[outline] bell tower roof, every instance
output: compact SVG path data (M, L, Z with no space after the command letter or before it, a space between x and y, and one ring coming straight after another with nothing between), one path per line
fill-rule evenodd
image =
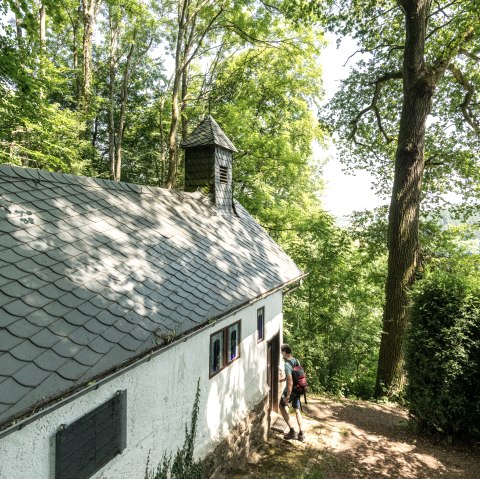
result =
M238 151L217 123L209 114L188 137L185 141L182 142L181 147L185 149L195 147L213 145L218 146L232 152L236 152Z

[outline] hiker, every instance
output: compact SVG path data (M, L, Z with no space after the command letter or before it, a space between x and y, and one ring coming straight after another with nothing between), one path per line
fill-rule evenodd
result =
M284 439L293 439L298 438L299 441L304 442L305 440L305 436L302 427L302 417L300 407L300 395L293 390L293 379L292 372L294 367L300 364L298 360L292 356L292 348L287 344L283 344L281 347L281 353L284 360L284 369L285 375L280 381L287 381L279 403L281 413L289 428L289 432L284 435ZM295 412L296 418L298 424L299 432L297 437L294 429L291 424L291 421L288 409L287 409L290 403Z

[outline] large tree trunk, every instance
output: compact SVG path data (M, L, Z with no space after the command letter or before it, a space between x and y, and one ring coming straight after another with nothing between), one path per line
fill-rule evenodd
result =
M405 42L403 74L403 102L395 161L395 174L389 214L388 243L388 268L386 284L386 300L375 393L377 397L394 395L402 388L403 378L403 345L408 319L408 291L414 280L417 269L419 253L418 234L419 211L421 196L422 177L424 168L424 149L426 121L431 109L433 95L435 87L435 78L433 72L426 67L424 59L427 16L430 4L430 0L399 0L405 14L406 35Z

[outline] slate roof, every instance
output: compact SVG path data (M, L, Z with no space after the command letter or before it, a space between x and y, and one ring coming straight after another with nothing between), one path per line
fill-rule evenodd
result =
M227 150L234 152L238 151L214 119L209 115L203 120L181 145L184 148L213 145L219 146Z
M221 215L201 192L189 193L23 168L0 164L0 429L59 395L64 395L163 344L168 336L175 337L189 331L265 293L299 278L303 274L294 263L240 205L236 204L237 215Z

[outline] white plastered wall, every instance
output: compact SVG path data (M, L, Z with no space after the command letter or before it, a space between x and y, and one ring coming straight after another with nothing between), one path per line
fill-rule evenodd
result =
M0 479L55 479L55 435L61 424L71 423L111 398L119 390L127 389L127 447L123 452L92 477L96 479L144 479L148 457L151 470L161 461L164 453L174 452L183 445L185 426L190 420L198 379L200 379L200 408L196 446L196 456L203 457L227 434L228 430L268 393L266 379L267 359L266 342L282 329L282 292L277 292L239 311L145 362L91 391L28 424L22 429L11 433L0 439ZM241 319L241 334L240 357L209 380L209 346L211 334ZM265 340L257 344L257 308L265 306Z

